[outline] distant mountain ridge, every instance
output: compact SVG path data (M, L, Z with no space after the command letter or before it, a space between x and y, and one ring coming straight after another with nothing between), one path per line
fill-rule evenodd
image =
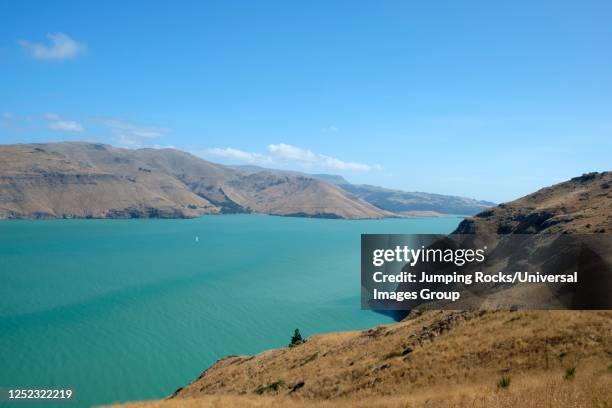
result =
M472 214L480 211L493 203L455 197L423 193L410 193L370 186L353 185L341 176L326 174L307 174L295 171L268 169L256 166L228 166L212 163L176 149L125 149L97 143L75 142L60 143L0 145L0 218L190 218L205 214L254 212L275 215L328 218L361 219L421 215L458 214Z
M311 174L288 170L272 169L250 165L239 165L230 167L251 174L264 171L279 175L299 175L316 179L333 184L383 210L394 213L399 216L428 215L442 215L446 214L463 215L473 215L497 204L492 202L462 197L421 192L410 192L369 185L360 185L351 183L341 176L329 174Z
M487 201L455 196L418 192L408 192L367 185L340 184L341 188L381 209L401 215L411 215L417 212L430 212L444 214L469 215L473 215L495 205L495 203Z
M226 166L212 163L176 149L125 149L102 144L78 142L6 145L0 146L0 218L131 218L150 217L179 218L196 217L203 214L256 212L275 215L338 218L380 218L394 215L366 202L329 183L298 175L277 175L267 172L248 174Z
M267 168L253 165L231 165L230 167L249 174L261 172L269 172L276 175L287 175L300 176L312 178L332 184L339 185L350 184L345 178L339 175L321 173L317 174L306 173L297 171L276 169Z

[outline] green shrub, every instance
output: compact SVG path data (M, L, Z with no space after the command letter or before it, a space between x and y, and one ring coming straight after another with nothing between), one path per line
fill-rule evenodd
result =
M286 383L282 380L278 380L274 382L264 386L263 385L257 388L254 392L259 395L273 391L275 392L279 390L279 388L285 384Z
M574 379L575 375L576 369L575 367L570 367L565 369L564 379L569 380L570 380Z
M300 333L299 329L296 328L292 337L290 342L289 347L293 347L301 344L305 342Z
M521 317L523 316L515 316L505 322L506 323L511 323L515 321L517 321L523 318Z
M511 380L512 379L508 376L502 376L500 380L498 381L497 386L498 388L502 389L506 389L510 386Z

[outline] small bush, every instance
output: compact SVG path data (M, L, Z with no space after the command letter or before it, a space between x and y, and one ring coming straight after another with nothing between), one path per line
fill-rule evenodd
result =
M608 371L612 371L612 362L608 367Z
M259 395L270 392L274 392L278 391L280 387L284 386L285 382L283 380L279 380L277 381L264 386L263 385L257 388L254 392Z
M500 380L498 381L497 386L498 388L502 389L506 389L510 386L511 380L512 379L508 376L502 376Z
M575 375L576 369L575 367L570 367L565 370L564 379L569 380L570 380L574 379Z
M292 337L290 342L289 347L293 347L301 344L305 342L300 333L299 329L296 328Z
M505 322L506 323L511 323L522 319L522 316L515 316Z

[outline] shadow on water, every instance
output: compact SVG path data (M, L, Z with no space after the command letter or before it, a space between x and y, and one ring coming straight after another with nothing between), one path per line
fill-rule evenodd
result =
M405 318L410 314L411 310L375 310L373 309L372 311L379 314L387 316L393 318L397 323Z

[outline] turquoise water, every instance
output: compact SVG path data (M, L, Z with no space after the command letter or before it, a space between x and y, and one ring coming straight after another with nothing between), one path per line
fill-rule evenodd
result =
M391 321L388 317L360 309L359 256L360 233L448 233L461 221L458 217L353 221L277 217L253 215L210 216L189 220L84 220L0 221L0 387L69 387L75 390L77 400L67 406L76 407L130 400L159 398L190 382L215 361L228 354L251 354L287 344L294 328L299 327L303 335L333 331L360 329Z

